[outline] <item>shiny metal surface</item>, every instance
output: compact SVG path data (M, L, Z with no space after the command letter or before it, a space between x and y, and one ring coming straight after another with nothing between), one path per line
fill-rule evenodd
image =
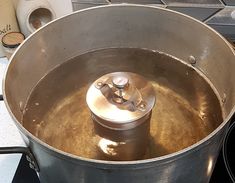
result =
M214 166L230 118L234 111L235 97L234 72L235 66L234 53L228 43L217 33L200 22L180 14L167 10L151 7L132 5L112 5L106 7L102 7L81 11L53 22L44 28L38 31L25 42L13 56L4 80L4 98L9 111L21 132L35 156L39 165L41 182L124 182L146 183L153 182L208 182ZM224 121L208 135L187 148L165 156L144 160L119 162L95 160L79 157L58 150L48 145L31 134L19 122L22 116L22 110L31 91L42 77L56 66L63 63L71 58L93 50L112 47L125 48L143 48L160 51L178 58L187 63L190 55L194 56L196 60L194 67L202 72L218 91L218 97L222 99L224 112ZM90 68L97 69L95 58L94 63ZM62 76L66 79L67 74L62 72ZM49 96L51 100L58 93ZM84 82L84 78L80 78L80 84ZM59 89L63 87L54 82ZM66 94L61 89L60 95ZM69 25L75 25L71 30ZM147 69L142 72L148 74ZM79 74L83 73L82 69Z
M96 80L89 88L87 92L86 99L88 106L94 115L103 120L108 122L102 124L111 128L115 128L126 129L123 127L127 125L130 126L134 122L136 127L140 123L136 123L137 120L143 117L149 113L152 109L155 103L155 94L152 85L143 77L135 73L125 72L113 72L105 75ZM109 58L111 54L108 53ZM101 83L101 86L98 85Z
M81 132L77 138L85 138L94 143L93 147L89 147L89 151L93 151L98 148L102 154L106 157L107 160L131 160L142 159L146 152L147 147L149 143L151 111L155 103L155 93L151 84L143 77L135 73L127 72L112 72L101 77L92 83L86 94L86 100L88 107L91 112L91 116L87 112L88 118L86 119L92 118L94 127L89 125L88 129L94 129L94 135L96 138L95 142L90 137L83 136ZM124 54L117 51L116 52L111 49L110 51L100 51L104 53L103 57L108 57L108 61L118 61L111 58L114 57L117 59L121 56L128 55L124 50ZM94 52L92 55L100 62L104 62L103 59L99 59ZM98 68L93 74L100 72ZM29 123L23 117L23 122ZM25 112L26 116L32 114ZM86 62L90 60L88 55ZM48 123L47 118L43 122ZM70 122L75 119L69 118ZM79 148L80 144L75 147ZM82 76L87 78L90 76ZM84 118L80 120L84 122ZM82 101L82 98L77 101ZM79 64L79 57L77 60ZM107 63L102 66L105 67ZM37 93L39 91L32 91ZM29 103L31 103L30 98L29 99ZM102 55L99 52L98 55ZM89 69L88 72L92 72ZM64 84L66 88L66 83L64 83Z
M114 77L112 80L113 85L117 88L119 89L123 89L128 86L129 82L129 81L128 77L120 76L116 76L118 77Z

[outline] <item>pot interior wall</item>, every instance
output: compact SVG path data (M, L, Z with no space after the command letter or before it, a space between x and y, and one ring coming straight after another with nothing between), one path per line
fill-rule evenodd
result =
M33 90L27 103L22 121L24 127L41 140L54 147L63 151L83 157L95 159L110 160L100 153L98 148L100 141L100 137L95 134L90 111L86 103L86 92L91 83L102 75L113 72L121 71L137 73L143 76L148 80L152 82L157 100L152 115L150 126L151 138L146 140L149 145L145 155L142 159L152 158L169 154L183 149L197 142L205 137L223 122L222 111L219 100L211 87L203 77L191 66L183 64L181 61L162 53L145 49L123 48L112 48L99 50L87 53L74 58L62 64L46 75L42 79Z
M57 66L65 62L74 57L93 50L98 50L104 48L143 48L163 52L180 59L187 63L191 62L187 59L192 55L196 58L196 63L194 66L206 75L218 92L219 96L226 99L223 105L225 118L229 115L233 109L235 102L235 91L234 72L235 68L234 55L233 51L228 45L220 36L210 29L197 21L174 12L157 8L131 5L112 5L114 6L101 7L77 12L52 23L37 32L24 43L16 53L12 59L5 77L4 94L7 103L15 118L20 121L28 98L32 90L43 76ZM114 70L122 69L117 61ZM95 75L88 75L91 80L100 74ZM148 75L148 70L139 74ZM88 78L82 78L78 76L80 82ZM218 126L219 123L215 122L212 126ZM93 69L98 69L93 63ZM141 68L145 69L145 63Z

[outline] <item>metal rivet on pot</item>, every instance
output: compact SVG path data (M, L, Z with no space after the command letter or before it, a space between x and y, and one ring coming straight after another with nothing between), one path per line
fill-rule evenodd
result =
M96 86L97 89L99 89L103 86L103 82L99 82L101 81L97 82L95 86Z
M191 54L188 58L189 63L193 65L196 64L196 58L193 56Z
M223 103L227 102L226 101L226 97L227 97L225 93L223 93L222 102Z
M24 109L23 102L21 100L19 103L19 106L21 113Z
M138 108L140 111L145 111L146 109L146 104L142 101Z

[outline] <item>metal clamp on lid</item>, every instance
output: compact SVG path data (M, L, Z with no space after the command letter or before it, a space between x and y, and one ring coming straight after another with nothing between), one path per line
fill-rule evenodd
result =
M104 83L99 81L96 83L96 88L100 90L101 92L109 102L116 106L120 109L126 110L133 111L139 110L144 111L146 110L146 103L143 99L141 94L137 88L129 83L129 79L127 77L123 76L115 76L111 78L110 78L106 81Z

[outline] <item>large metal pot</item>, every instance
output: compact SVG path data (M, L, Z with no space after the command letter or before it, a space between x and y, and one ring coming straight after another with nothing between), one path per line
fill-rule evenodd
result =
M124 182L145 183L158 182L208 182L214 166L231 117L235 110L235 73L235 61L234 52L225 39L209 27L194 19L176 12L153 7L123 4L125 5L114 5L88 9L76 12L53 22L38 31L27 39L14 55L11 60L4 79L4 100L9 111L31 152L22 150L30 155L34 167L38 171L41 182ZM24 128L21 122L22 110L31 91L41 78L53 68L73 57L92 50L114 47L127 48L143 48L163 52L178 58L187 63L191 64L205 75L218 91L218 96L223 101L224 119L213 132L198 142L180 151L160 157L135 161L111 161L95 160L79 157L56 149L41 141ZM13 151L1 148L1 152L11 152ZM87 78L79 78L84 81Z

